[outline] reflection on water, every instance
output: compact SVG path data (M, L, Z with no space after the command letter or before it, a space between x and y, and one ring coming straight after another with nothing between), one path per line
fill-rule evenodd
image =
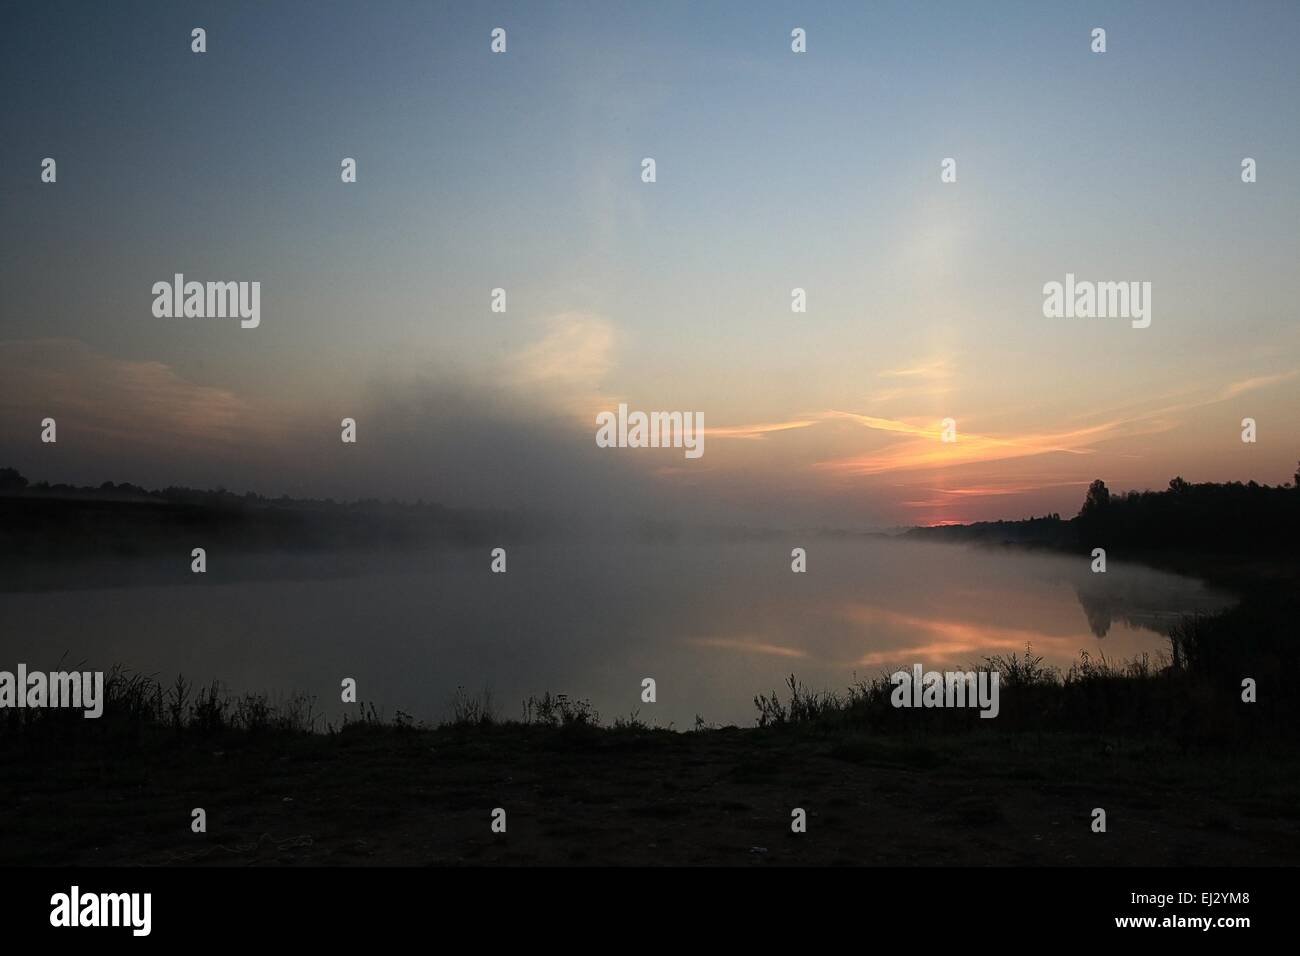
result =
M972 549L880 539L697 545L582 546L574 544L509 548L509 573L490 574L488 550L374 555L251 556L211 555L206 576L190 575L188 553L174 563L46 568L41 577L65 573L75 589L0 592L0 669L22 661L41 669L84 660L92 668L121 663L167 680L180 672L200 681L219 680L233 690L314 694L331 715L342 678L356 677L360 696L392 715L397 708L423 719L441 719L456 688L491 692L501 716L518 717L524 697L547 690L590 698L605 720L635 712L651 723L689 728L698 713L708 722L750 724L753 694L777 687L790 672L814 687L842 688L853 679L920 663L938 668L978 663L984 655L1032 649L1063 668L1083 650L1115 659L1168 651L1162 634L1181 613L1218 609L1231 601L1194 580L1112 560L1106 575L1091 574L1089 557ZM790 572L790 547L808 549L808 573ZM657 679L658 703L639 702L643 677Z

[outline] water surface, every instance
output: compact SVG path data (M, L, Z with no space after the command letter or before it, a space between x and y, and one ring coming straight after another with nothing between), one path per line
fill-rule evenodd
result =
M336 715L340 680L355 677L361 695L391 717L398 709L425 721L445 718L456 688L490 693L500 716L518 717L525 697L551 690L590 700L605 721L637 712L646 722L689 729L698 714L708 723L753 723L753 694L779 688L791 671L812 687L841 689L853 680L919 664L940 669L978 663L984 655L1023 652L1027 643L1050 663L1064 668L1084 650L1113 659L1168 653L1164 632L1179 615L1224 607L1231 599L1190 578L1112 560L1106 574L1091 574L1088 557L863 538L704 544L583 545L572 543L510 547L507 574L491 574L488 549L382 554L210 555L207 575L190 574L188 553L170 561L94 563L39 569L46 589L0 592L0 669L22 662L40 670L83 660L96 669L118 662L168 681L180 672L200 682L219 680L233 691L315 694L324 713ZM790 548L808 549L808 573L790 572ZM656 679L658 703L640 703L641 680Z

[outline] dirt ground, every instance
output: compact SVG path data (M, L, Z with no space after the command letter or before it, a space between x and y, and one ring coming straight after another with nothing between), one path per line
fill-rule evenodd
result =
M899 738L818 736L810 731L730 728L692 733L511 726L427 729L358 727L337 735L247 734L215 739L164 736L111 760L91 751L70 755L0 747L0 769L8 791L0 811L0 863L103 865L668 865L1279 865L1300 863L1300 761L1294 753L1186 753L1151 743L1028 733ZM191 832L191 810L206 810L207 833ZM791 832L793 809L806 810L807 832ZM506 810L506 833L492 833L492 811ZM1106 811L1106 833L1092 832L1092 811Z

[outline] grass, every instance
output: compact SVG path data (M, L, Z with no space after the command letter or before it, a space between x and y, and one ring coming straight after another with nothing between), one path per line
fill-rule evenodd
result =
M906 864L1300 864L1300 764L1294 694L1281 678L1294 655L1281 603L1189 619L1174 630L1169 656L1121 661L1084 653L1066 669L1049 667L1031 648L979 662L1001 673L999 718L980 719L976 708L893 708L888 675L856 680L842 690L818 690L790 675L783 690L756 695L754 728L716 727L697 717L692 733L647 727L637 712L605 722L588 700L550 692L524 700L518 717L506 718L490 694L457 689L436 727L362 703L341 723L324 720L309 696L275 700L178 679L169 684L117 667L106 674L104 716L88 721L76 710L29 709L0 711L0 768L14 796L0 807L0 862L33 864L540 863ZM495 806L510 808L510 836L493 838L486 815ZM789 836L790 807L809 809L809 838ZM1103 840L1090 832L1088 813L1105 806L1112 828ZM209 834L189 831L190 807L208 809ZM1259 703L1241 701L1242 675L1258 676Z
M758 727L775 729L795 727L828 734L871 732L881 735L1055 732L1101 736L1166 737L1180 747L1248 747L1257 741L1296 742L1300 737L1300 700L1294 690L1296 674L1300 673L1300 645L1293 632L1300 610L1295 594L1285 590L1254 592L1243 603L1216 614L1184 617L1171 631L1169 654L1119 661L1085 651L1065 670L1051 667L1027 645L1024 652L989 656L963 670L999 672L999 714L994 720L980 718L976 708L895 708L890 701L894 687L887 674L855 681L843 691L811 689L790 674L783 695L775 691L754 697ZM1255 682L1256 700L1244 700L1246 678Z
M817 722L693 732L517 720L471 725L411 726L374 717L324 732L263 733L159 724L128 751L81 746L70 753L37 746L18 753L0 743L0 767L12 795L0 808L0 860L8 864L140 865L431 864L965 864L1296 864L1300 858L1300 752L1273 743L1266 754L1238 747L1188 753L1160 736L1122 737L1091 733L910 730L887 734L843 725L831 732ZM1088 813L1105 806L1112 829L1103 839L1090 832ZM508 808L510 833L497 837L488 828L492 807ZM809 834L790 836L791 807L809 811ZM196 806L208 811L208 832L192 833L189 812Z
M1047 666L1029 645L1023 653L989 656L966 670L995 670L1000 674L999 716L992 720L981 719L977 708L895 708L890 701L894 688L887 674L855 680L842 691L809 688L791 673L783 690L754 696L757 729L768 731L797 728L828 734L868 732L887 735L1050 731L1101 735L1166 736L1180 746L1242 746L1256 740L1296 740L1300 719L1292 677L1300 666L1291 628L1300 615L1294 595L1259 595L1221 614L1185 617L1170 632L1170 654L1119 661L1084 652L1065 670ZM324 720L313 697L298 694L275 702L263 695L227 693L220 684L197 685L180 675L169 685L117 665L105 675L103 716L86 721L78 710L9 708L0 713L0 739L17 746L75 746L83 741L113 752L166 732L184 737L353 732L358 727L409 729L419 725L401 710L391 719L367 702L337 724ZM513 726L628 732L647 729L637 712L604 724L589 700L549 692L525 699L518 720L504 719L489 690L473 695L460 686L452 697L443 726L470 728ZM1255 680L1258 701L1248 704L1242 700L1244 678ZM697 716L694 730L706 733L713 728Z

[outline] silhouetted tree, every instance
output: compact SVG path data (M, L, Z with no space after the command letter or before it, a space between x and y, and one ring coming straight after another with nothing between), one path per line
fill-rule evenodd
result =
M1080 517L1096 517L1110 505L1110 492L1102 479L1095 479L1089 487L1080 513Z
M26 488L29 481L14 468L7 467L0 469L0 491L20 491Z

